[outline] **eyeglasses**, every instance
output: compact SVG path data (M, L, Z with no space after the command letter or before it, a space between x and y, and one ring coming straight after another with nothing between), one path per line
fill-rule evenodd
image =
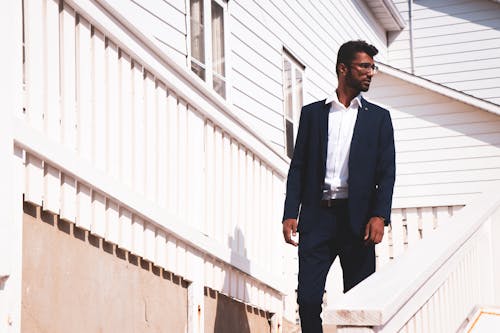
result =
M371 70L373 74L376 74L378 71L378 66L374 65L376 64L366 63L351 63L351 65L355 65L359 66L362 70L364 72L368 72Z

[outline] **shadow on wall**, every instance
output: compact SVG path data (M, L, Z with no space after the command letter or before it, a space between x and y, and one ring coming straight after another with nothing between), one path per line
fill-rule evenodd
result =
M231 273L226 273L222 290L224 294L215 291L207 288L204 292L209 302L216 305L213 332L222 333L246 333L257 332L261 333L270 332L269 313L258 309L252 306L236 300L226 295L237 295L237 298L245 300L245 302L249 302L249 291L245 282L236 278L235 274ZM228 245L231 249L231 263L238 264L248 271L250 263L247 257L247 252L243 232L239 227L236 227L232 236L228 238Z

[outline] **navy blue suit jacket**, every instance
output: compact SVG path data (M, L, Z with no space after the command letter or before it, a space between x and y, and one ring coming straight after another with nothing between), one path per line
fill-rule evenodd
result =
M363 235L365 226L370 218L374 216L384 217L386 225L390 223L393 188L395 180L395 154L393 129L389 111L363 99L359 108L350 148L348 169L349 173L348 185L349 199L348 207L350 225L353 232ZM298 232L304 232L314 227L319 209L326 169L329 104L325 105L325 100L303 106L301 113L298 133L288 175L283 220L290 218L299 218Z

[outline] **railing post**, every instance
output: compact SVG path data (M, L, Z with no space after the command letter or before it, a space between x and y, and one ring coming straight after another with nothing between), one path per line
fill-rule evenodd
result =
M0 39L2 43L2 52L0 52L0 62L2 66L2 75L0 75L0 208L2 215L0 221L0 332L21 332L21 298L22 292L21 285L22 263L22 199L19 184L15 182L20 176L16 174L12 127L14 115L22 111L22 80L23 76L22 65L22 0L14 1L0 1Z

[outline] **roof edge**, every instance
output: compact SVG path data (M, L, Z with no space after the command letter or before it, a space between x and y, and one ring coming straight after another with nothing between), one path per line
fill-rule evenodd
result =
M500 116L500 105L495 104L454 89L410 73L406 72L383 63L377 62L380 71L384 73L411 83L440 94L470 105L495 114Z
M404 29L406 25L405 21L400 12L392 0L382 0L383 4L390 13L393 18L395 22L399 27L400 31Z

